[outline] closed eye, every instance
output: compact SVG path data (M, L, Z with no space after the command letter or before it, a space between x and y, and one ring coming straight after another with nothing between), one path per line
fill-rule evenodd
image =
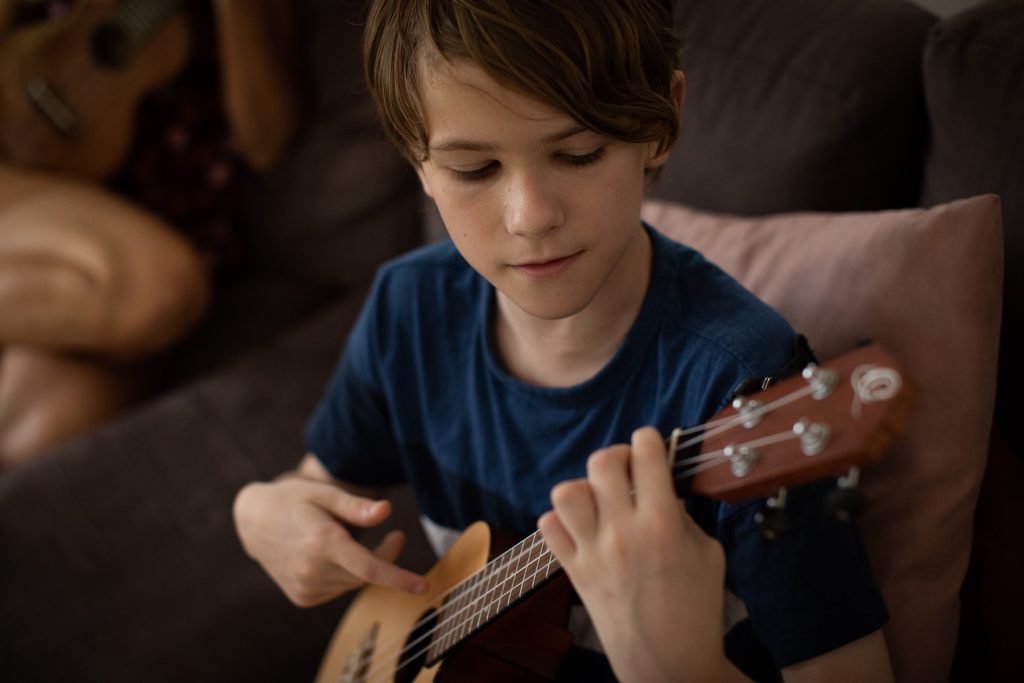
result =
M498 161L491 161L483 166L475 169L467 170L452 168L451 171L458 180L471 182L484 179L497 170L498 165Z
M498 161L491 161L480 167L468 170L453 168L449 170L459 181L470 182L481 181L495 173L501 165ZM602 145L591 152L579 155L561 153L556 155L556 159L573 167L584 167L597 163L606 155L606 147Z
M605 155L607 148L603 145L593 151L582 155L570 155L568 154L560 155L560 158L571 166L582 167L594 164L601 160Z

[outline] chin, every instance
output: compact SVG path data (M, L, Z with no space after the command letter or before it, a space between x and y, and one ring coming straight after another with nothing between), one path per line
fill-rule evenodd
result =
M576 297L571 298L553 297L540 297L520 298L510 297L513 303L527 314L539 319L551 321L567 319L579 313L587 307L592 298Z

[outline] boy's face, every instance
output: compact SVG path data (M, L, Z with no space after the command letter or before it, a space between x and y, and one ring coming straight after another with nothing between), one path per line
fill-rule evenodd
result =
M434 199L454 244L473 268L495 286L501 296L530 315L547 320L565 319L608 297L599 295L625 287L643 293L649 271L649 252L640 219L645 170L664 164L668 155L655 156L656 144L627 144L583 128L569 116L498 84L476 66L462 62L452 65L438 58L432 74L421 76L421 88L429 141L428 158L418 170L425 192Z

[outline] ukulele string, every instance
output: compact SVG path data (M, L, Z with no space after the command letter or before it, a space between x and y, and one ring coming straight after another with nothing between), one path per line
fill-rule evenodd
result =
M494 616L500 611L502 599L512 595L517 589L521 589L529 581L541 577L542 581L550 576L548 572L554 565L557 570L558 560L545 545L541 549L537 557L529 561L525 567L516 571L509 577L488 589L485 594L472 600L479 602L496 590L501 590L510 578L514 579L520 572L524 572L522 580L508 588L494 599L488 599L483 608L477 610L477 615L483 615L493 606L498 606ZM404 659L402 657L424 640L432 635L454 619L462 620L461 613L474 607L474 603L468 603L447 616L431 629L406 645L397 655L399 662L394 669L396 673L417 660L421 656L429 651L433 643L428 644ZM391 646L381 652L374 655L380 661L392 652L399 641L393 640ZM490 617L484 616L481 621L469 630L474 630L488 621ZM529 567L537 562L538 567L533 574L527 574ZM527 540L540 538L539 532L534 532ZM388 671L378 670L376 674L388 675ZM543 559L548 559L543 567L538 566ZM418 625L423 626L429 620L423 619ZM368 679L368 683L379 679L375 676ZM506 607L512 602L508 601ZM496 569L492 574L497 573Z
M514 561L521 560L523 546L527 543L531 543L530 553L534 549L540 532L535 532L520 541L476 572L463 579L444 592L433 598L432 602L443 602L459 589L468 589L468 595L503 571ZM405 646L409 649L447 624L454 618L458 617L460 613L482 601L494 591L500 589L508 578L487 589L482 595L473 598L451 615L445 617L430 630ZM390 653L404 641L398 639L394 639L373 656L379 658ZM424 617L407 630L413 632L429 623L431 617ZM549 552L545 546L541 552ZM444 610L444 604L437 610ZM470 588L471 583L478 584ZM517 574L523 570L518 570L513 575ZM402 657L403 651L397 656ZM526 567L535 562L531 561Z
M731 429L742 424L752 417L761 417L777 409L801 399L813 393L814 388L810 386L805 386L768 403L759 406L748 415L739 413L680 431L683 436L697 432L702 432L697 436L677 444L676 453L683 452L688 448L709 438ZM683 465L699 463L709 459L708 454L702 454L675 462L673 467L677 468Z
M749 419L748 415L736 414L683 430L683 434L701 433L678 445L676 453L711 437L740 425ZM672 472L675 479L691 478L698 473L727 461L722 450L677 461L673 466L673 471L688 465L696 465L690 469ZM507 579L486 591L484 595L473 599L437 623L403 648L399 653L399 659L424 639L431 636L466 611L506 583ZM762 416L780 407L805 397L814 391L808 386L791 392L756 409L756 415ZM758 448L798 438L791 430L740 444L741 447ZM401 670L430 649L430 644L399 663L395 670ZM498 597L497 604L508 594L538 576L540 572L536 572L531 576L524 576L523 581ZM481 570L440 596L447 597L457 587L469 580L484 574ZM424 617L410 631L424 626L430 621ZM512 560L508 560L492 570L491 575L509 564ZM393 641L385 650L390 654L398 641ZM536 532L515 547L538 536ZM483 609L489 609L495 602L488 602ZM541 553L551 553L545 546ZM542 571L551 566L553 559ZM525 569L536 560L531 560ZM513 576L524 570L517 570Z

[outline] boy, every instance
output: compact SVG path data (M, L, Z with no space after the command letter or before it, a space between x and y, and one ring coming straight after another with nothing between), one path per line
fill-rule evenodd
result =
M819 517L820 486L790 493L793 529L778 542L765 541L754 527L755 505L689 501L687 513L673 495L661 440L656 431L705 422L744 378L772 376L790 359L795 334L779 316L694 252L660 236L639 220L646 176L664 164L677 134L684 90L668 4L654 0L377 0L370 11L364 47L368 82L389 132L438 207L452 241L410 253L382 269L323 399L306 430L309 452L290 476L245 487L236 500L234 516L244 545L297 605L316 605L367 582L422 592L424 579L394 565L403 541L395 531L371 551L357 544L339 522L375 526L389 515L388 504L368 497L380 487L411 480L435 546L477 518L525 536L536 524L568 574L592 623L573 615L578 644L605 653L616 676L625 681L711 680L776 677L780 666L787 680L884 680L892 677L880 627L887 618L854 531ZM562 669L565 680L595 680L579 668L598 658L576 650ZM723 649L723 546L728 556L730 630Z

